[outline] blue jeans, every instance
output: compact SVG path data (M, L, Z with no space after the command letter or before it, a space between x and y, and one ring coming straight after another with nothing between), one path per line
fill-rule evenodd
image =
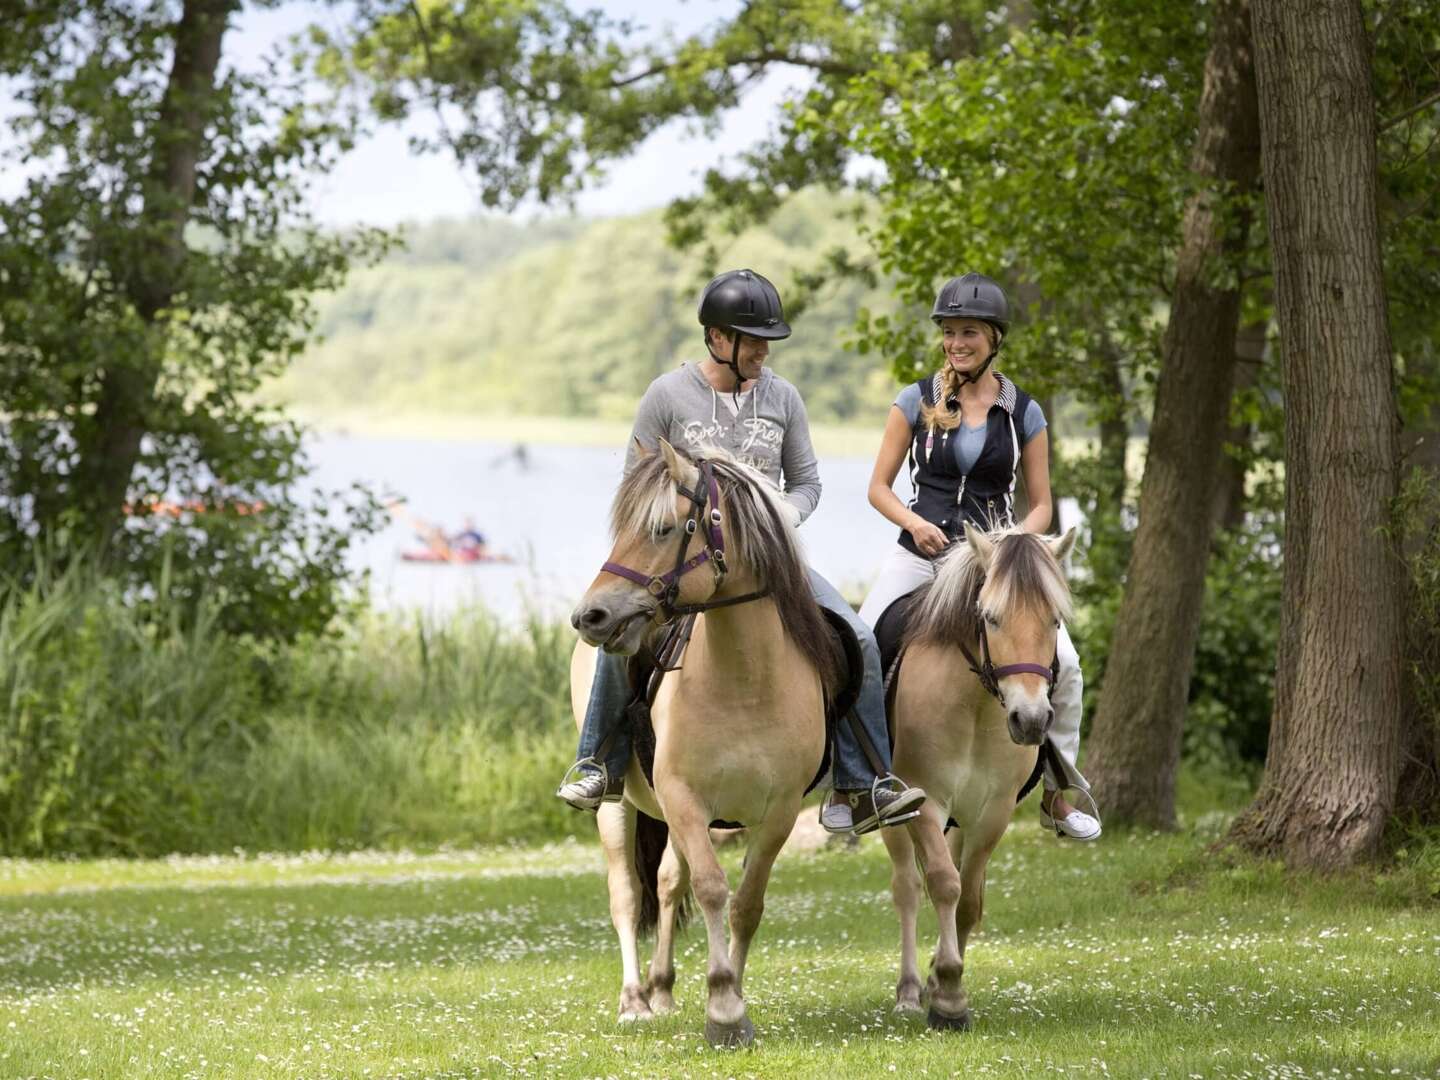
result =
M630 694L626 672L626 658L598 650L596 670L579 743L577 760L595 756L608 732L615 731L603 762L612 779L624 774L631 751L630 727L620 722ZM812 569L807 570L814 599L825 609L839 614L856 633L864 661L863 680L855 711L887 773L891 762L879 653L873 633L833 586ZM847 719L842 717L836 730L834 780L837 790L868 790L876 777Z

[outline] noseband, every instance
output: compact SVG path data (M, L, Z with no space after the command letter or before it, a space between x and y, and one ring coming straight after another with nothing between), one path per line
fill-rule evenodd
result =
M664 575L651 576L607 560L601 570L640 584L657 600L665 622L671 622L678 616L698 613L717 608L744 603L770 595L769 587L736 597L678 606L675 602L680 590L680 578L707 562L711 563L715 578L715 590L720 589L727 573L718 484L713 464L704 458L698 461L699 479L693 491L677 481L677 491L690 500L691 507L680 534L675 566ZM693 557L685 559L690 540L704 522L703 549Z
M1049 667L1033 663L1022 663L994 666L990 658L985 620L982 615L979 619L978 641L981 657L979 662L963 642L959 646L972 671L978 678L983 688L1004 706L1005 700L999 686L999 680L1014 674L1029 673L1039 675L1047 680L1049 695L1053 696L1055 683L1058 677L1058 653Z

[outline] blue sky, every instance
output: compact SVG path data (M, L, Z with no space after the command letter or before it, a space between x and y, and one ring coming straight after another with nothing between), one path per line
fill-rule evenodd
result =
M454 161L442 155L423 156L412 154L406 141L410 130L424 130L428 116L405 128L389 127L376 132L342 160L334 172L314 185L315 207L320 220L337 225L356 223L392 225L400 221L465 216L480 209L474 188ZM691 134L679 123L658 131L632 157L611 166L606 179L578 197L576 211L589 216L617 215L660 206L678 196L697 191L702 171L719 160L724 150L748 146L763 136L776 117L778 104L788 90L805 85L809 77L797 71L779 71L769 75L747 94L746 107L729 115L716 136ZM641 37L691 33L730 15L740 7L738 0L576 0L576 7L599 8L612 17L633 19ZM340 21L344 14L328 5L296 2L265 10L248 7L226 40L226 59L246 66L311 21ZM517 212L524 218L534 217L538 208L531 206Z

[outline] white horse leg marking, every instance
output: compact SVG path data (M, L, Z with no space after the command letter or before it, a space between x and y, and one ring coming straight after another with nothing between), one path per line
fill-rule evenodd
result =
M627 802L602 804L597 813L597 825L606 860L611 916L619 941L622 957L622 985L619 1002L619 1016L622 1021L646 1019L652 1015L640 977L637 944L641 884L635 865L636 809Z
M901 927L901 951L900 974L896 990L896 1011L919 1011L921 1007L921 988L916 949L917 922L920 899L920 876L915 862L916 852L910 831L913 826L881 829L881 834L892 861L891 888Z
M689 888L689 870L675 845L673 835L666 847L658 872L659 913L657 922L655 947L646 986L651 1010L658 1015L674 1011L673 987L675 982L674 951L677 912Z

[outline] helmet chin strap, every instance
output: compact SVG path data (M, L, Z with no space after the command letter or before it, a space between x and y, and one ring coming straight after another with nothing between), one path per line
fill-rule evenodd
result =
M731 369L735 380L732 392L734 402L737 409L739 408L739 396L743 380L738 367L738 356L743 335L738 331L731 331L734 335L730 361L724 360L717 354L710 342L707 330L707 349L712 359L716 362Z

